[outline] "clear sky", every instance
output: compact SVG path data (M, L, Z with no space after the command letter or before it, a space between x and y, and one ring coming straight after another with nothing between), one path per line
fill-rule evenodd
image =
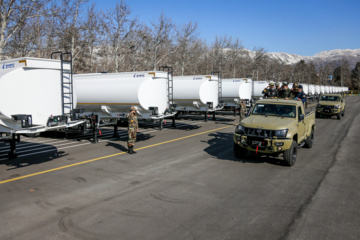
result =
M162 12L169 17L178 25L193 21L198 23L200 34L200 38L205 40L210 44L215 40L215 36L227 36L240 39L245 48L263 47L268 52L283 52L297 54L305 56L311 56L319 52L337 49L360 49L360 0L304 0L300 1L290 0L176 0L127 0L126 4L130 6L133 16L137 17L141 22L148 23L158 18ZM100 10L115 6L116 0L89 0L95 3Z

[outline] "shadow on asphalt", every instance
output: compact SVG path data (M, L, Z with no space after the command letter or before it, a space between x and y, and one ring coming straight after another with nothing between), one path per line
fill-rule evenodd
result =
M0 161L0 165L5 165L10 168L6 170L11 170L26 167L37 164L41 164L47 162L52 161L59 158L64 157L70 155L62 151L57 151L56 147L54 147L54 152L47 153L43 153L39 152L38 154L35 154L30 157L26 156L22 157L21 152L17 158L13 159L4 160ZM49 146L51 145L41 144L37 144L36 143L37 147L42 147Z
M213 138L207 141L201 141L206 143L210 145L203 150L210 155L218 159L223 160L234 161L242 163L251 163L253 164L266 163L274 165L285 166L281 156L275 157L257 154L248 151L248 153L240 159L236 158L233 152L233 133L215 132L217 133L212 133L208 135Z

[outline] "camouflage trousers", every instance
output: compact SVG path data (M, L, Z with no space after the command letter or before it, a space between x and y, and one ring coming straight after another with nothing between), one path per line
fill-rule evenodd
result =
M136 138L137 134L136 129L128 129L128 139L127 144L128 142L128 147L131 147L135 145Z

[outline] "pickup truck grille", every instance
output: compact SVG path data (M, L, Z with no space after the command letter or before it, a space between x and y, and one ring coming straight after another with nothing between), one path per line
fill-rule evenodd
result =
M258 129L254 128L245 128L245 135L254 136L262 137L266 137L270 138L274 136L275 136L275 131L273 130Z
M334 106L330 105L321 105L321 108L334 109Z

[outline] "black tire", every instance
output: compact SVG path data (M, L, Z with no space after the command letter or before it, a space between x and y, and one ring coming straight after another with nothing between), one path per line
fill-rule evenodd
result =
M344 109L341 115L344 116L345 116L345 109Z
M297 155L297 145L296 141L293 141L291 146L290 149L284 151L283 158L283 159L288 166L293 166L295 164Z
M314 140L314 131L312 128L310 136L305 140L305 147L310 148L312 148Z
M341 120L341 113L337 114L337 119L340 120Z
M317 112L315 117L317 118L320 118L320 114L318 113Z
M245 149L234 143L234 153L235 157L240 159L245 157L247 154L247 149Z

